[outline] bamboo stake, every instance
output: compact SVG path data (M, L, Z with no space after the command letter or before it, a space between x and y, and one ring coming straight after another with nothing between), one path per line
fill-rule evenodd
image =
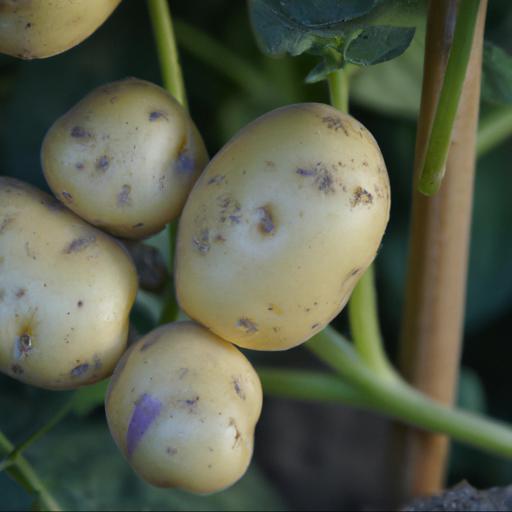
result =
M454 1L438 2L431 0L430 4L425 57L422 102L417 136L410 250L404 319L402 329L400 363L405 376L415 387L443 403L452 405L455 395L459 369L464 312L469 241L475 161L475 150L479 103L483 33L487 0L481 0L470 60L455 124L448 158L446 175L439 191L434 197L428 198L417 192L418 175L423 159L448 55L449 44L453 35ZM442 488L449 445L446 437L411 429L403 429L400 438L402 467L404 471L403 493L407 497L434 493Z

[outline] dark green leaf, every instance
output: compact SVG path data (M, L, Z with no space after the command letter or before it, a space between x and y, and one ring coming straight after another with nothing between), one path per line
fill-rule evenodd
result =
M486 41L484 49L483 64L482 97L485 101L494 104L512 104L512 56L499 47Z
M345 36L345 31L341 24L362 16L371 11L382 0L297 0L293 1L267 0L249 0L249 5L252 24L259 43L263 51L271 55L278 56L288 53L292 55L300 55L325 38L326 42L334 36Z
M344 50L344 57L347 62L364 66L377 64L397 57L403 53L409 46L414 36L415 28L384 26L372 26L362 30L357 36L347 43Z
M358 1L308 0L249 0L251 22L259 44L263 52L273 56L281 56L288 54L293 56L308 53L320 56L322 61L307 75L306 82L315 82L323 79L331 72L342 67L346 61L365 66L386 61L402 54L412 40L418 13L423 7L423 2L419 0L362 0Z

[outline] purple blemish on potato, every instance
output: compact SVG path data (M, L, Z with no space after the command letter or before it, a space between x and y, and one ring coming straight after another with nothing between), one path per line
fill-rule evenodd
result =
M89 365L88 363L84 363L77 366L72 369L70 373L71 377L75 378L80 377L85 374L88 370L89 369Z
M168 114L162 111L151 111L149 115L149 121L152 122L153 122L161 118L162 118L168 121Z
M75 138L84 138L89 137L91 136L90 132L89 132L82 127L80 126L74 126L71 130L70 135Z
M162 404L159 400L145 393L136 401L128 429L126 441L127 447L127 454L130 458L132 455L145 433L161 412Z
M175 169L180 173L188 173L195 170L195 161L193 157L189 155L186 151L182 151L178 156L176 163Z

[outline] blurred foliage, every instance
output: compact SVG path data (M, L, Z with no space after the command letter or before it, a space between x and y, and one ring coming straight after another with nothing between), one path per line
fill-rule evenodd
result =
M227 0L210 0L206 2L170 2L175 18L191 112L212 156L244 124L271 109L292 102L329 100L324 82L306 86L304 78L317 61L308 54L295 59L272 59L261 54L251 32L246 4ZM0 173L17 177L46 189L38 161L41 141L50 124L94 87L112 80L133 76L160 83L156 53L144 2L125 0L107 23L81 45L61 55L41 61L23 62L0 55ZM509 230L512 217L510 157L512 146L510 140L479 160L476 182L469 276L464 363L467 368L460 381L460 404L512 421L509 378L512 347L508 341L512 326L512 237ZM109 436L98 403L103 393L101 386L81 395L81 419L72 416L27 452L29 458L67 506L79 509L161 509L190 510L279 509L285 506L270 483L255 467L234 489L203 499L180 492L151 489L134 476L122 459ZM381 316L390 351L394 352L402 305L409 219L411 174L421 82L422 35L419 30L409 49L399 58L358 72L353 78L351 112L371 130L381 146L390 174L393 200L390 224L377 261ZM20 442L54 413L68 395L33 389L0 376L0 428L15 442ZM450 480L454 482L466 477L476 486L502 485L512 480L512 464L457 445L453 452ZM512 6L508 0L496 0L490 3L486 37L511 53ZM158 321L163 301L154 294L140 293L132 317L136 333L144 334ZM22 510L30 506L25 495L5 475L0 473L0 509ZM301 348L280 354L247 353L257 363L313 365L308 356ZM167 251L166 239L160 235L151 242ZM340 329L346 330L346 317L344 313L335 321ZM256 451L265 450L256 437Z

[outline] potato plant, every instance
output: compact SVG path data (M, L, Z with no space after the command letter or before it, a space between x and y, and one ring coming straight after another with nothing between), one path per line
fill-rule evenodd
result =
M77 391L59 395L65 405L39 429L36 425L30 435L11 430L15 445L0 430L0 509L3 471L31 495L33 509L60 510L72 493L82 498L77 508L125 508L124 500L144 489L139 507L232 509L244 486L254 488L251 500L238 508L263 508L271 485L255 482L253 456L269 449L257 434L264 394L303 401L334 402L374 411L414 428L399 440L406 451L396 454L392 464L405 474L396 477L397 486L408 486L401 498L440 490L447 457L444 435L487 452L512 458L512 428L487 417L452 407L461 337L483 34L486 0L430 5L425 47L425 68L415 167L413 203L411 248L399 370L386 355L380 327L373 262L393 243L390 178L398 182L399 167L349 107L349 91L372 72L382 97L393 93L375 65L401 56L411 44L423 12L419 1L395 0L348 2L249 0L246 11L260 50L271 57L313 55L316 65L307 75L301 65L265 62L265 71L197 29L172 20L167 0L147 0L163 85L157 85L143 62L129 55L145 71L133 79L113 66L101 74L102 61L89 62L95 80L86 80L79 93L45 123L46 136L38 138L41 166L39 171L55 198L16 178L0 177L0 371L8 377L4 380L37 408L38 388ZM121 0L50 2L0 0L0 52L21 59L38 59L67 51L91 35L112 13ZM51 433L80 466L80 486L63 484L68 466L53 480L22 454L68 414L79 436L70 450L58 430ZM180 66L173 29L186 49L245 92L224 103L209 74L193 85ZM505 98L512 82L502 70L512 59L494 50L491 87ZM214 104L220 119L237 119L237 130L227 130L215 119L206 130L207 104ZM280 430L278 448L297 438L302 422L293 420ZM493 125L491 146L512 129L512 122L500 117ZM297 78L303 72L307 83L323 83L298 96ZM318 439L307 438L306 452L315 460ZM87 469L87 458L101 457L97 475ZM322 437L320 418L307 418L315 424L315 438ZM311 354L329 370L315 369ZM236 118L242 103L251 114ZM45 87L40 88L37 100L45 104ZM167 269L151 268L164 257ZM351 460L349 441L341 457ZM107 426L101 422L100 406L104 405ZM210 162L204 139L213 150ZM116 498L104 498L113 487Z

